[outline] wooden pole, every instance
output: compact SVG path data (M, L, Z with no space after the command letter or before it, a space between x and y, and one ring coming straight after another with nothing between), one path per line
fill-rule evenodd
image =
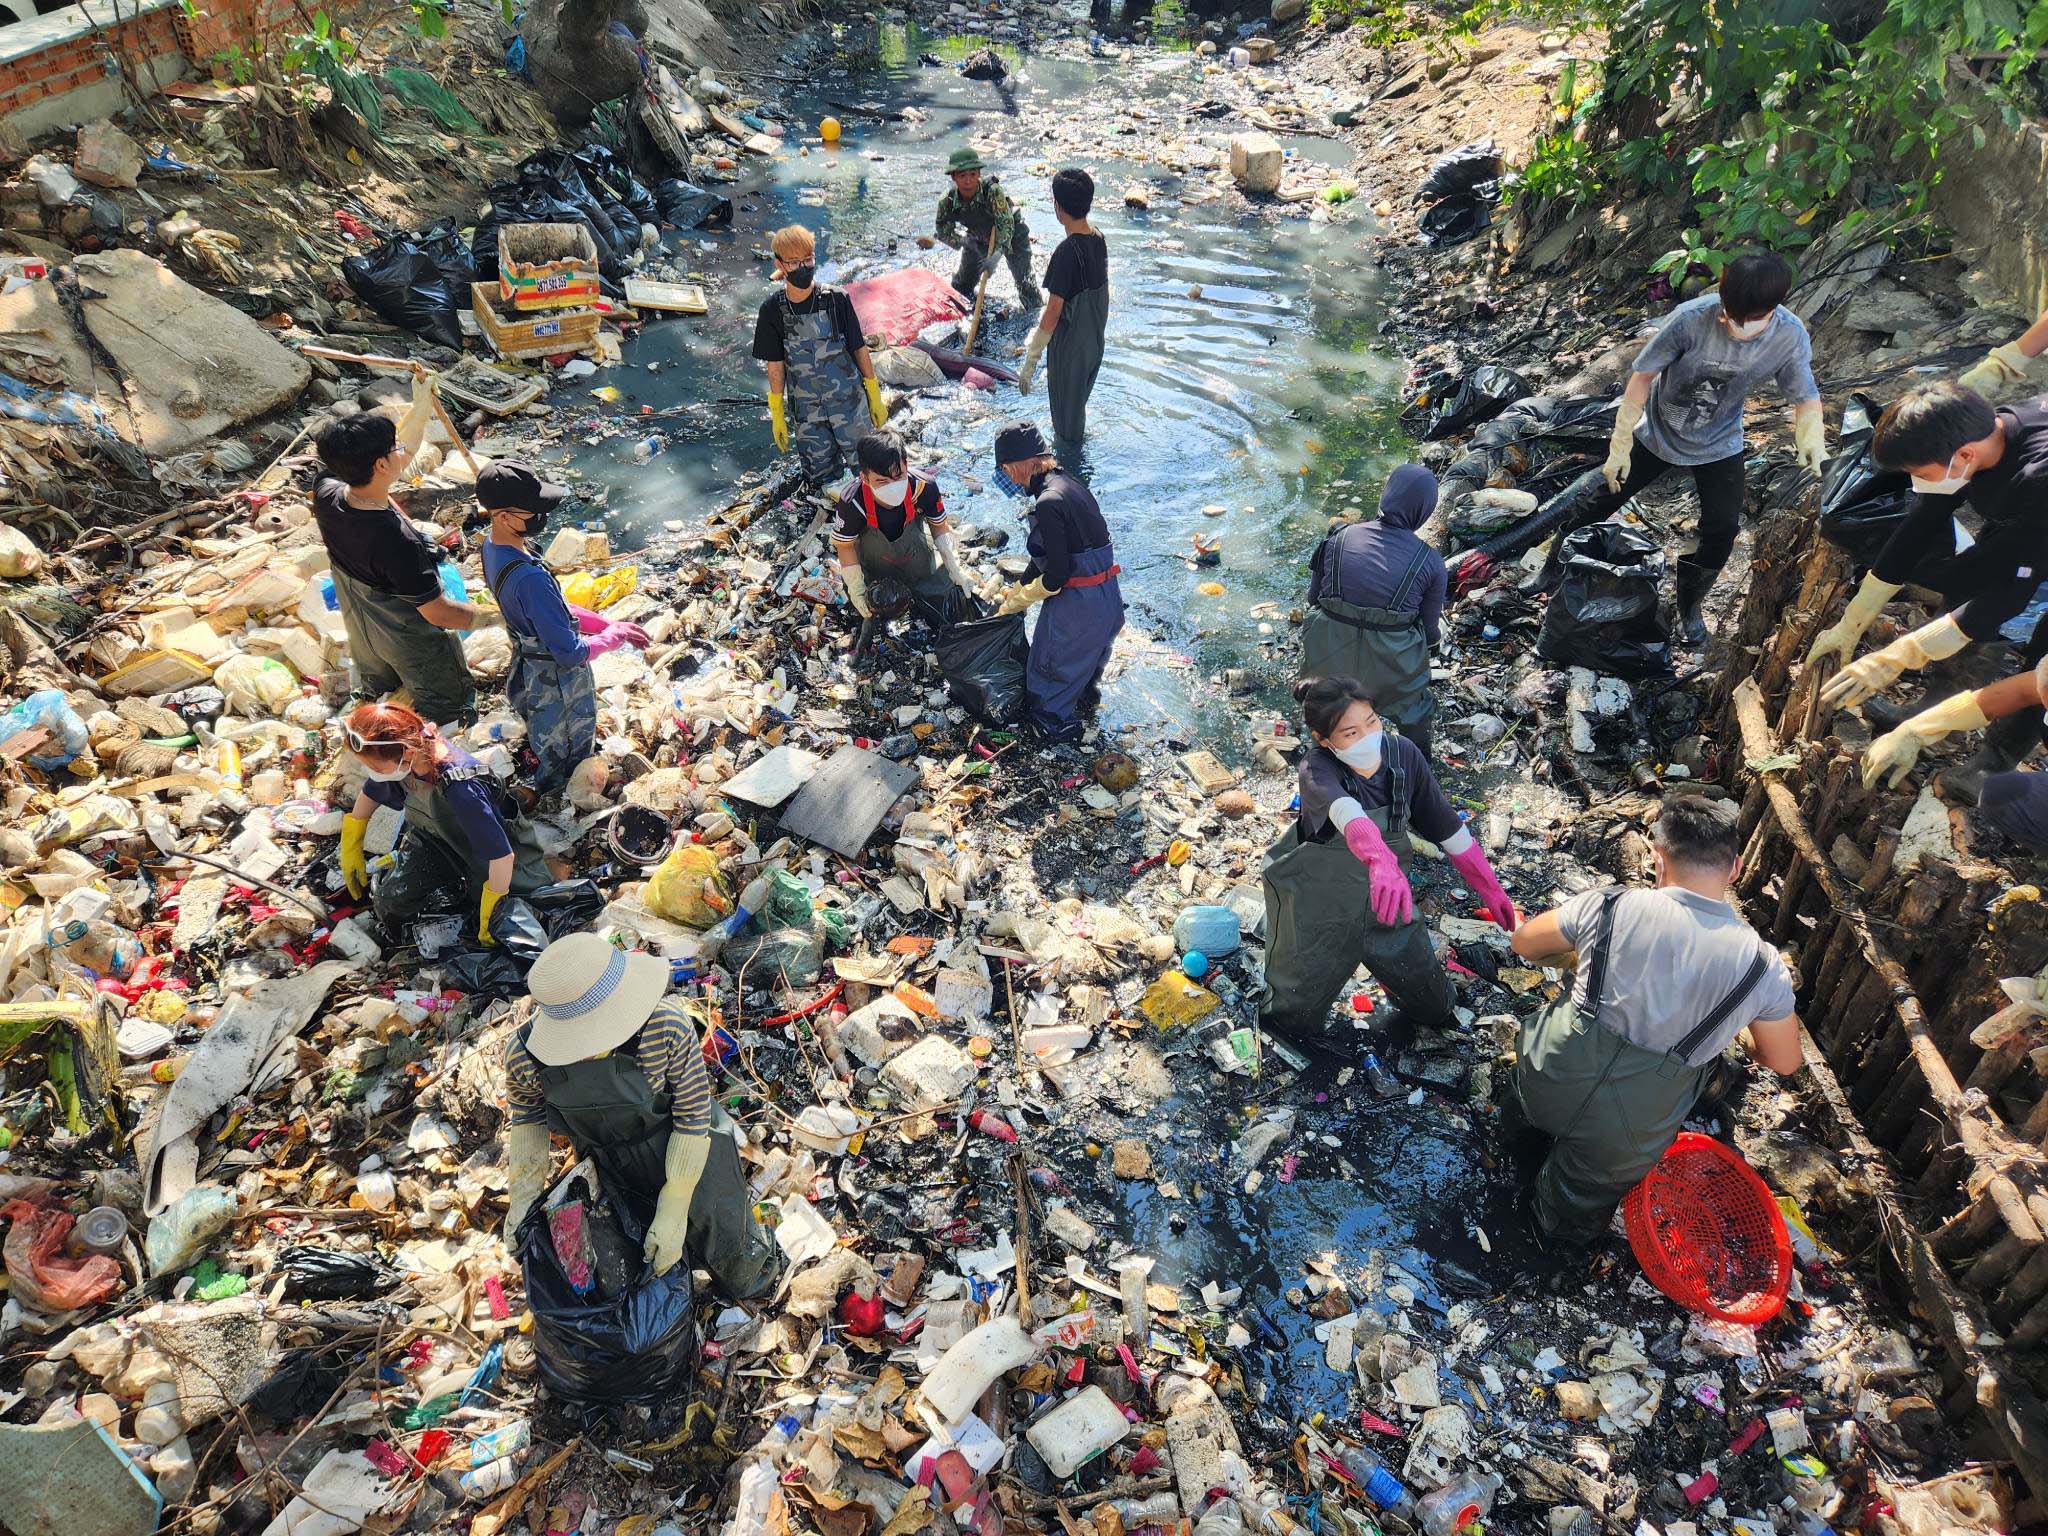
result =
M426 366L413 360L382 355L350 353L336 349L308 346L300 349L302 355L355 364L383 371L403 371L419 375L431 374ZM473 478L480 473L480 467L442 405L437 392L430 392L430 400L435 415L470 469Z
M970 325L962 350L966 353L971 353L974 347L983 311L986 289L992 275L997 233L996 226L992 226Z

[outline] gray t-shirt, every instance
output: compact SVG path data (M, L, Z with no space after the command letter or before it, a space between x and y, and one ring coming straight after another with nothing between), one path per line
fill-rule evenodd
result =
M1602 1016L1604 1024L1630 1042L1657 1051L1671 1052L1741 981L1759 953L1768 961L1761 975L1728 1015L1716 1035L1697 1044L1687 1055L1692 1064L1709 1060L1751 1022L1787 1018L1795 1009L1794 986L1782 958L1730 905L1678 887L1625 890L1615 907ZM1595 889L1572 898L1556 910L1560 929L1581 955L1572 1000L1583 1011L1590 1006L1590 948L1605 890Z
M1637 439L1666 462L1684 467L1714 462L1740 453L1744 446L1743 417L1745 400L1765 379L1774 380L1790 403L1816 401L1820 395L1811 370L1811 345L1805 326L1783 305L1774 311L1764 332L1746 341L1735 340L1721 324L1719 295L1708 294L1678 305L1634 361L1634 372L1657 374L1644 416L1635 429Z

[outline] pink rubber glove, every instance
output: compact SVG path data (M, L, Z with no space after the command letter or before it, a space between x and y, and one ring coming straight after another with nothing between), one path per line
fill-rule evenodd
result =
M650 643L650 637L640 625L623 621L615 621L604 624L599 631L586 639L586 651L592 656L603 655L626 644L645 649Z
M585 636L600 634L609 622L595 611L575 605L569 605L569 611L577 622L579 634Z
M1411 888L1395 856L1375 824L1365 815L1354 818L1345 829L1345 845L1368 868L1371 904L1375 918L1384 926L1398 926L1412 920L1414 908Z
M1504 930L1513 932L1518 920L1515 907L1502 888L1476 838L1463 852L1448 855L1450 861L1493 921Z

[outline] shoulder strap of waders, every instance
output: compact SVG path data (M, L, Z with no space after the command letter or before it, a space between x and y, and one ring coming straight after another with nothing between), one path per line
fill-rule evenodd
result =
M501 593L502 586L514 569L520 565L534 563L529 555L524 551L514 551L515 558L507 561L500 569L497 576L488 580L488 585L494 600L502 611L503 605Z
M1692 1053L1708 1038L1720 1029L1738 1004L1750 993L1766 971L1770 957L1760 949L1739 981L1710 1013L1672 1048L1671 1054L1690 1066Z
M1386 751L1385 759L1389 774L1388 837L1405 836L1409 815L1407 774L1398 762L1395 754Z
M1599 1014L1604 1002L1608 957L1612 939L1615 909L1625 890L1620 886L1608 891L1603 897L1598 918L1599 929L1584 950L1588 984L1585 1023L1588 1030L1600 1029ZM1612 1041L1608 1061L1564 1131L1555 1139L1562 1140L1570 1136L1611 1074L1628 1042L1618 1034L1609 1031Z
M1412 589L1424 569L1426 558L1433 552L1424 544L1416 552L1392 598L1387 605L1391 609L1399 610L1408 607Z

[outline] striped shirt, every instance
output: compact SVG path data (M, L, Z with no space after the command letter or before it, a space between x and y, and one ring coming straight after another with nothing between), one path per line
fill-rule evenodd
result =
M678 1004L665 1003L657 1008L633 1039L618 1049L634 1049L639 1067L655 1096L670 1094L672 1132L688 1135L706 1135L711 1127L711 1090L703 1058L701 1037L688 1013ZM512 1125L544 1124L546 1116L540 1065L515 1034L507 1048L507 1097Z

